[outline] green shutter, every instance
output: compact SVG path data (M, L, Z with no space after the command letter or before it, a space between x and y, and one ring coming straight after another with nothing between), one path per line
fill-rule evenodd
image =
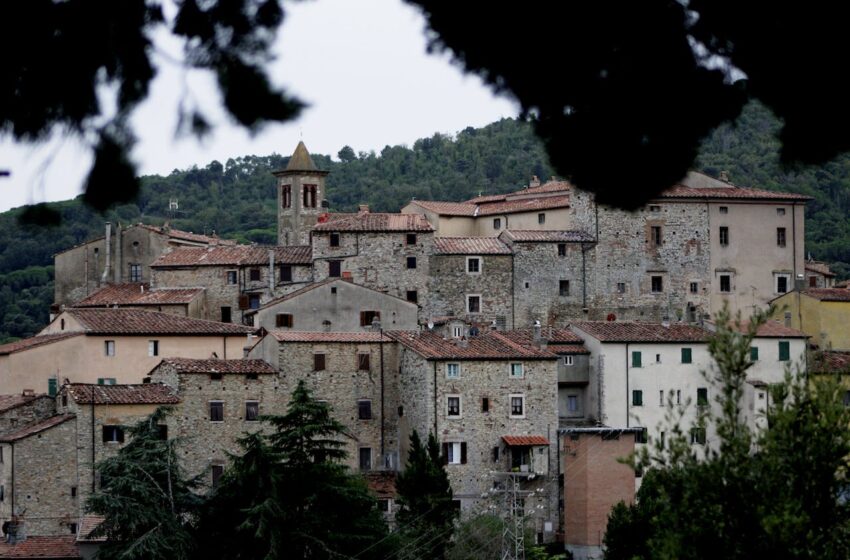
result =
M790 343L787 341L779 341L779 361L790 361Z
M105 382L104 378L98 378L97 380L97 384L100 385L104 385L105 383Z
M639 351L633 351L632 354L632 367L641 367L641 352Z
M750 348L750 360L754 362L759 360L759 356L758 347L754 346Z
M48 395L51 396L56 396L57 392L57 379L55 378L49 378L48 381Z
M697 393L697 406L704 406L708 405L708 392L707 388L698 388Z
M692 363L692 348L681 348L681 362L684 364L688 364Z
M632 405L635 406L642 406L642 391L640 390L633 390L632 394L633 400Z

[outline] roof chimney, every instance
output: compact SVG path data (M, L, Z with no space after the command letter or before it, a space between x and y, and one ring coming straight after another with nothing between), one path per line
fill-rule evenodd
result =
M358 209L359 214L368 214L370 210L368 204L359 204Z
M529 184L529 188L540 186L540 180L538 176L537 175L533 175L531 180Z
M726 170L722 170L719 174L719 180L728 183L729 181L728 171Z
M542 326L540 320L535 320L533 327L533 340L535 344L540 344L542 337Z

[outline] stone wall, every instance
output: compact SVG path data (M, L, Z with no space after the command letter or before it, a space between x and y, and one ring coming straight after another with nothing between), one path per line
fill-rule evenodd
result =
M55 414L56 410L55 399L46 395L40 395L25 403L15 407L0 411L0 435L22 428L29 424L35 423L45 419Z
M469 323L478 323L486 327L495 320L510 329L513 324L512 299L513 278L511 274L513 257L509 255L433 255L430 259L430 274L427 300L421 300L422 314L427 318L443 316L453 316ZM481 313L467 313L467 297L471 294L481 295ZM470 256L480 259L480 273L468 273L467 260Z

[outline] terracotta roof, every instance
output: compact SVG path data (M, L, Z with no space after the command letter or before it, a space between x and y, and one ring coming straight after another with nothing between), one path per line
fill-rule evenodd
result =
M8 443L20 440L39 433L72 419L76 417L73 413L53 416L42 421L31 424L14 431L8 432L0 437L0 442Z
M437 237L435 240L435 254L452 255L508 255L512 254L510 248L497 238L491 237Z
M823 301L845 302L850 301L850 289L842 288L807 288L809 289L802 290L801 293L810 297Z
M341 278L328 278L322 281L310 283L299 289L282 296L269 301L259 307L260 308L245 311L245 315L248 316L255 314L259 311L296 298L317 288L340 282L346 282L346 284L353 285L375 293L385 297L388 297L405 302L405 304L416 305L408 300L367 287L360 284L356 284L345 279Z
M442 215L461 216L466 216L471 217L475 216L478 206L473 203L442 201L433 201L415 200L410 203L415 204L425 209Z
M268 266L269 260L269 249L274 251L275 265L282 264L308 265L312 263L311 246L270 246L237 245L233 246L193 247L178 248L157 258L150 267L214 266Z
M76 336L79 336L83 333L75 332L70 332L66 333L44 334L1 345L0 346L0 355L6 355L36 347L56 342Z
M589 354L590 352L587 348L582 345L553 344L552 344L549 344L547 348L551 352L559 354Z
M532 345L525 345L514 341L511 336L499 331L486 331L479 335L468 338L464 347L458 339L446 339L440 334L433 332L399 331L392 331L387 334L400 343L423 357L427 359L484 360L533 359L556 359L556 355Z
M78 404L94 404L98 405L119 404L155 404L162 405L179 403L180 399L172 388L161 383L102 385L73 383L64 385L62 389Z
M658 198L719 199L758 199L804 201L813 199L809 196L793 193L733 186L709 188L696 188L683 185L676 185L662 193Z
M479 204L498 201L503 201L507 198L508 194L495 194L491 195L481 195L465 201L465 203L472 204Z
M542 242L565 243L594 242L594 237L590 234L582 231L572 230L553 230L549 231L543 230L507 230L503 233L515 242Z
M559 343L578 344L583 344L583 339L568 329L545 326L541 328L541 337L547 341L550 345ZM534 328L523 328L514 330L500 331L501 334L520 344L533 344Z
M364 474L368 486L371 492L379 498L393 498L397 496L396 485L396 473L391 471L372 471Z
M807 261L805 264L805 270L806 270L818 273L828 277L832 277L837 276L830 269L829 264L823 262L815 261Z
M318 223L313 227L313 231L324 232L339 231L362 232L430 232L435 230L423 214L380 213L363 212L337 219L331 219Z
M39 398L51 398L44 394L35 394L31 395L0 395L0 412L5 412L27 404Z
M675 323L665 326L659 323L623 322L574 322L573 326L604 342L657 342L662 343L685 342L707 342L711 333L703 328L684 324Z
M846 351L824 351L815 354L809 367L810 371L821 373L850 373L850 352Z
M116 305L149 305L154 306L174 304L187 304L204 292L204 288L158 288L152 291L148 283L123 283L106 285L84 299L74 304L73 307L97 307Z
M788 327L774 320L769 320L758 327L756 337L773 338L807 338L808 336L804 332ZM749 325L749 321L742 321L740 328L740 332L748 333Z
M479 205L478 216L485 216L535 211L548 209L569 207L570 203L570 195L558 196L534 198L525 198L513 200L509 199L501 202L496 202Z
M330 332L308 331L272 331L268 333L280 342L304 342L327 343L339 342L340 343L375 343L379 342L390 343L394 341L385 330L382 338L381 333L369 331L359 332Z
M557 192L571 192L573 187L569 182L563 181L549 181L545 183L535 186L529 186L519 190L502 194L486 195L475 197L466 201L468 203L482 204L490 202L507 200L513 197L520 197L535 194L543 194Z
M37 559L45 559L62 560L83 558L76 544L74 535L62 535L60 536L29 536L24 541L14 544L9 544L0 540L0 558Z
M106 536L95 537L91 537L91 533L106 519L102 516L96 515L84 515L80 520L76 541L79 542L104 542L107 540Z
M140 309L122 308L72 308L64 311L80 323L87 334L101 335L112 334L140 335L144 334L177 335L240 335L254 332L256 328L230 323L223 323Z
M159 365L166 364L173 366L179 373L206 374L211 373L234 374L273 374L277 373L273 367L263 360L259 359L233 359L229 360L213 359L165 358Z
M548 446L549 442L547 438L541 435L503 435L502 440L509 446Z
M162 234L174 239L214 245L216 244L223 245L234 245L236 241L222 239L214 235L210 236L188 232L164 226L156 226L138 223L137 226L153 232Z

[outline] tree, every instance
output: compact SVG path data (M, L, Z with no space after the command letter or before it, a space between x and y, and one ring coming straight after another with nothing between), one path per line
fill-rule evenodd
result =
M346 145L341 149L339 150L338 155L339 160L344 163L349 163L356 160L357 157L354 151L350 146Z
M451 487L441 456L438 442L434 434L429 434L427 445L423 445L416 430L410 436L410 449L405 469L398 477L396 484L399 508L396 519L402 533L401 546L398 556L402 558L410 558L441 559L446 557L446 553L458 513L454 503Z
M719 558L842 558L850 555L850 510L847 499L850 458L850 411L841 403L843 394L835 380L813 381L787 373L785 382L771 388L767 417L769 429L753 434L741 420L739 392L749 363L748 349L758 321L753 322L748 333L743 335L722 320L710 348L717 364L716 379L722 385L720 417L707 419L716 423L720 447L701 460L691 451L679 429L668 446L656 441L652 450L646 449L636 462L646 472L635 505L617 505L610 515L605 540L607 559L681 558L686 559Z
M144 560L154 558L172 558L178 560L190 558L195 546L192 528L200 498L195 492L198 488L197 481L187 477L179 465L174 439L162 439L159 426L169 412L167 408L159 408L150 416L128 429L130 440L115 456L98 463L96 467L101 476L101 489L89 498L86 507L88 512L104 516L104 520L93 533L93 536L104 536L108 540L99 548L98 559Z

